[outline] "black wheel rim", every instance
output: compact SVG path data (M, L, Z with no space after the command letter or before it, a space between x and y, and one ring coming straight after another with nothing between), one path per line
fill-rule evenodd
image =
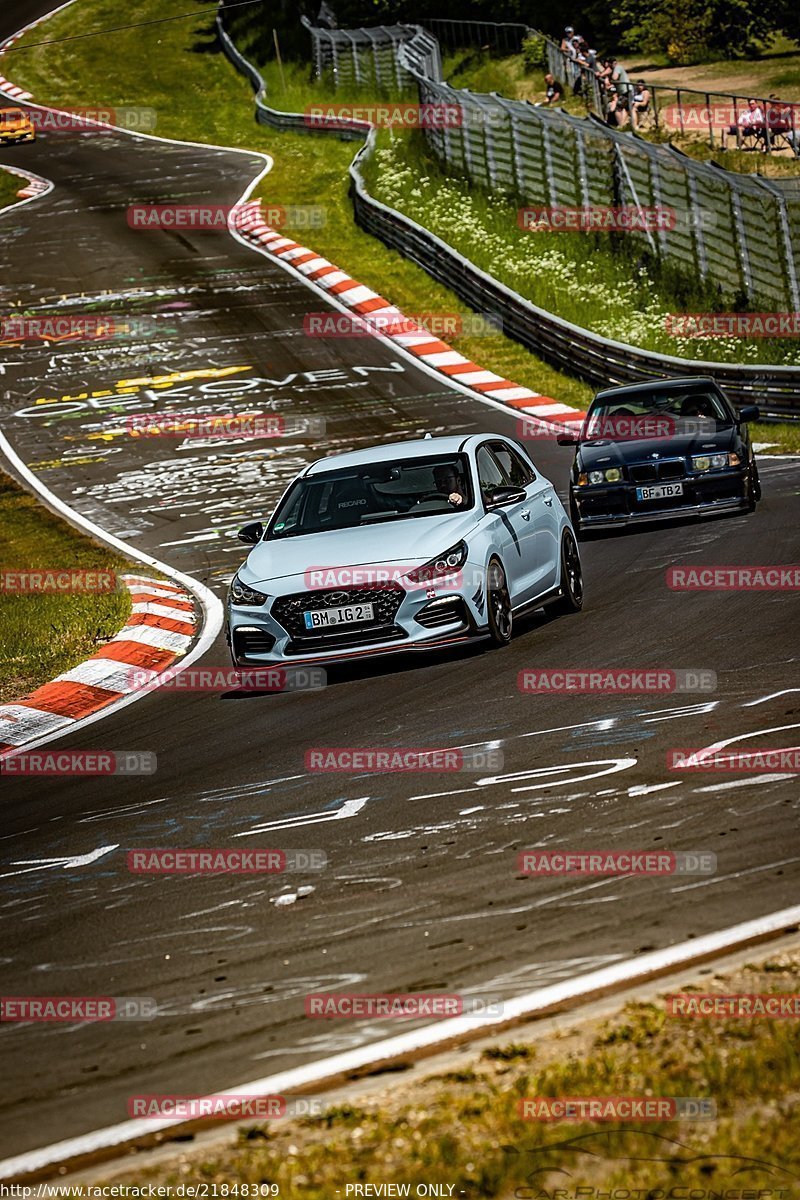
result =
M492 565L490 579L489 602L495 628L500 636L506 641L510 636L512 622L511 605L504 573L498 563Z
M580 561L576 544L571 535L565 536L563 560L566 586L575 603L581 603L583 593Z

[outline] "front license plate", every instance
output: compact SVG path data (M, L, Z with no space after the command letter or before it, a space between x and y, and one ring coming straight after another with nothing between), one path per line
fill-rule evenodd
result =
M369 621L373 619L373 603L354 605L310 611L304 612L304 620L306 629L325 628L336 625Z
M642 487L637 487L636 494L638 501L658 500L683 495L683 483L674 483L661 485Z

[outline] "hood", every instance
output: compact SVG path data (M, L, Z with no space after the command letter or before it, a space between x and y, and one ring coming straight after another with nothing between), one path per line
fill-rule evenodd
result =
M390 563L402 566L418 566L440 554L468 535L475 527L480 516L480 511L472 510L468 512L401 519L359 527L335 530L262 542L253 548L239 574L243 582L253 585L296 575L302 575L309 570Z
M684 435L677 434L668 438L639 439L623 441L599 440L582 442L577 450L576 462L579 467L589 470L596 466L604 468L635 462L653 462L664 459L724 451L735 448L737 429L732 425L715 431Z

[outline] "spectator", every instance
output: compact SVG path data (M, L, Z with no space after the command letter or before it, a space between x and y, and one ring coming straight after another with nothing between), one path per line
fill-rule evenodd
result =
M735 136L738 144L739 138L742 133L752 133L763 138L765 125L765 116L757 100L749 99L747 109L739 115L737 123L729 126L727 132L723 130L721 137L723 151L727 148L727 136Z
M595 72L601 89L607 90L612 72L611 60L605 57L602 61L600 68L596 68Z
M621 99L627 102L627 97L630 91L630 80L626 69L619 63L617 59L612 57L611 60L611 80L616 86Z
M638 80L634 86L632 97L632 104L633 124L636 125L640 119L649 113L650 108L651 94L646 85L644 80Z
M561 84L550 72L545 75L546 91L546 97L543 104L549 106L563 102L563 88Z
M608 88L607 94L606 115L606 123L613 128L617 128L623 124L626 116L625 109L621 102L619 94L615 85L611 84Z
M795 126L795 106L780 100L775 94L770 94L766 117L766 123L771 135L777 135L779 147L784 143L796 154L798 153L797 130Z
M572 50L572 39L575 32L573 27L567 26L564 31L560 46L562 52L572 57L571 48Z

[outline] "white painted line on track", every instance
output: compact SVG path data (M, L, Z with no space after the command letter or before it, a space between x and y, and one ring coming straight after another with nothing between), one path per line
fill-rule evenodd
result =
M321 1060L213 1093L217 1095L280 1095L332 1083L353 1072L382 1066L400 1058L418 1057L490 1032L507 1028L561 1007L643 982L781 932L800 923L800 904L729 928L639 956L525 994L503 1003L503 1014L461 1016L430 1025ZM175 1130L188 1123L177 1119L139 1119L128 1121L0 1161L0 1179L14 1179L58 1168L78 1159L118 1149L124 1145L166 1129Z

